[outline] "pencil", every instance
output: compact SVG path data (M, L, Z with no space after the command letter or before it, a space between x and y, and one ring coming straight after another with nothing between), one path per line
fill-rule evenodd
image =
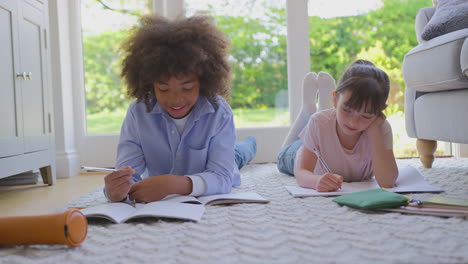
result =
M82 166L81 169L89 171L96 171L109 172L113 172L118 171L117 169L105 168L100 167L96 167Z
M328 173L332 173L330 169L326 163L323 159L321 155L318 152L316 148L314 148L313 151L314 153L317 157L319 161Z
M323 158L317 150L316 148L313 148L313 152L317 157L317 158L322 165L328 173L332 173L331 170ZM338 188L341 189L341 187Z

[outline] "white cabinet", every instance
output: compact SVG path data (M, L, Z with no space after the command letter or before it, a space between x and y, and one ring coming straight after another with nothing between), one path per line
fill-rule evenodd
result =
M55 160L54 141L52 127L52 92L50 80L50 53L47 34L48 30L48 3L44 0L0 0L0 114L1 118L0 125L0 178L9 176L31 170L40 169L44 182L50 185L55 183Z

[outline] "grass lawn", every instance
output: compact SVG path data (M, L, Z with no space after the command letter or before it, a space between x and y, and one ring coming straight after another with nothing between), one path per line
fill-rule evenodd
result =
M234 120L237 128L254 127L281 126L285 126L289 125L289 111L282 109L265 108L263 109L233 109L234 115ZM405 128L404 114L400 112L392 116L388 116L388 120L392 127L393 133L394 151L396 157L414 157L418 156L416 149L416 139L408 137ZM126 110L111 112L105 112L94 114L88 114L87 118L88 134L112 134L120 132L121 125L125 116ZM438 144L436 155L444 155L443 144Z
M237 128L253 127L258 126L287 126L289 123L289 111L286 109L281 109L265 108L263 109L234 109L234 121ZM103 112L95 114L88 114L87 119L88 134L106 134L119 133L121 128L122 123L126 113L126 111L120 110L113 112Z
M104 112L93 114L87 114L87 130L88 134L111 134L120 133L121 126L123 122L127 110L118 110L120 111L108 112Z

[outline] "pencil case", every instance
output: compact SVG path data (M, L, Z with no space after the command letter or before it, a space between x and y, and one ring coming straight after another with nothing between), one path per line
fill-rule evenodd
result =
M379 189L374 189L363 191L346 194L333 199L333 201L341 205L345 205L353 208L364 209L370 209L393 208L403 206L408 204L408 197L403 195L388 191L384 189L378 188Z
M71 247L75 247L81 244L86 239L88 223L86 218L78 209L70 209L61 213L33 216L22 216L4 217L0 218L0 246L26 245L39 244L58 244L67 245Z

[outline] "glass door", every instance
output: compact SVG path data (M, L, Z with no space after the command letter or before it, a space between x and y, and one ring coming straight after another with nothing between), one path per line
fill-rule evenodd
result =
M286 130L290 123L290 117L288 93L287 50L286 0L228 0L224 1L210 0L185 0L184 5L185 16L190 16L198 12L207 13L213 17L217 25L228 37L231 43L230 55L229 59L232 70L232 99L230 103L233 110L238 139L251 135L256 137L258 146L256 162L275 161Z
M217 25L230 39L231 47L229 60L232 68L232 99L230 103L234 113L238 141L250 135L257 138L258 152L255 162L274 162L290 122L290 114L288 104L288 85L286 49L286 22L285 1L258 1L253 0L231 1L173 1L149 0L129 1L115 0L111 1L81 0L81 15L85 94L83 113L86 117L81 134L81 143L82 163L97 166L113 166L116 148L121 125L131 99L127 99L125 88L120 79L120 54L119 45L126 37L131 26L136 24L141 16L153 12L171 17L181 14L189 16L199 11L206 12L213 16Z

